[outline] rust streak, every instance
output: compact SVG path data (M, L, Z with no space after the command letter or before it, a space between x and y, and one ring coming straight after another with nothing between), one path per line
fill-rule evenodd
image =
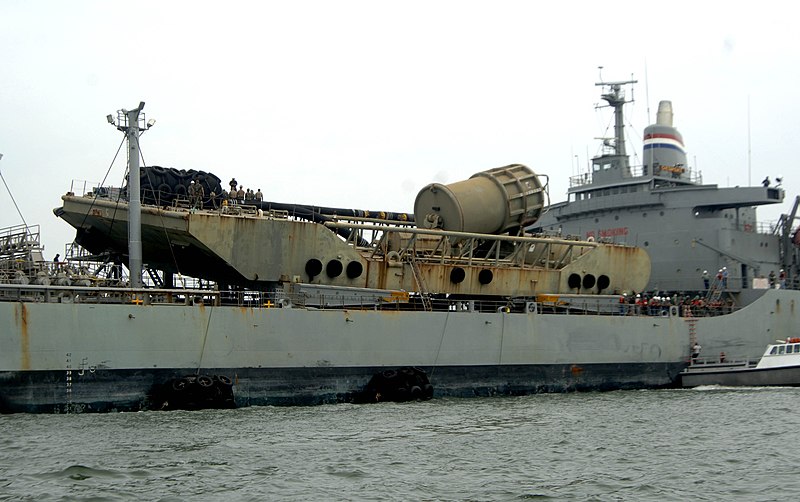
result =
M19 310L17 316L17 321L20 328L20 343L21 357L20 364L22 370L30 370L30 343L28 329L28 312L25 303L19 303Z

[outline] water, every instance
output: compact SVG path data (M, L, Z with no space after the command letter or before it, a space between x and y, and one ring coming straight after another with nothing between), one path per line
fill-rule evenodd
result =
M436 400L418 403L277 408L269 407L197 412L153 412L83 415L0 415L0 500L526 500L791 500L800 498L800 478L795 471L799 462L800 388L703 388L683 390L534 395L523 397Z

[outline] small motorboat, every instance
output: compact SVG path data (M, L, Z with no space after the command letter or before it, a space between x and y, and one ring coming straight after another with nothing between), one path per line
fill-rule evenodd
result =
M775 344L768 345L763 355L758 361L742 360L736 360L728 361L722 354L718 360L711 361L695 358L690 365L679 375L681 387L695 387L705 385L738 386L800 386L800 337L793 337L785 340L777 340Z

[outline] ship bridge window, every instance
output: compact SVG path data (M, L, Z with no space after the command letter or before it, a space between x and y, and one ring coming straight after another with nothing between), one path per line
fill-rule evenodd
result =
M800 353L800 345L794 345L794 352L796 353Z
M786 349L786 353L789 354L793 353L793 346L791 345L787 345Z
M770 355L774 355L777 354L777 347L773 347L770 352Z
M781 355L785 353L785 348L787 348L783 345L779 346L778 354Z

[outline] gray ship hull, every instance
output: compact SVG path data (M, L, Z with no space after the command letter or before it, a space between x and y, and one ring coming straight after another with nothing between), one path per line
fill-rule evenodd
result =
M669 386L686 363L655 363L623 363L582 365L579 369L569 364L533 365L450 366L422 369L433 375L436 397L456 397L463 398L579 391L657 388ZM0 404L0 413L72 413L152 410L165 408L168 404L154 397L153 392L159 383L197 372L192 368L105 370L71 374L71 393L67 391L66 371L6 372L1 376L4 388ZM234 402L231 407L266 406L286 406L368 402L361 391L375 373L385 369L380 367L325 368L206 368L201 371L210 374L234 375Z
M773 290L742 310L716 317L694 318L671 315L660 317L584 314L391 311L371 310L319 310L308 308L258 308L162 305L0 302L0 406L4 412L49 411L98 411L158 408L160 404L151 400L152 389L174 377L203 374L224 375L233 381L235 405L307 404L356 400L374 372L411 365L427 371L437 396L467 396L600 389L650 388L675 385L680 371L686 366L692 335L708 348L753 357L773 338L787 335L797 323L797 291Z

